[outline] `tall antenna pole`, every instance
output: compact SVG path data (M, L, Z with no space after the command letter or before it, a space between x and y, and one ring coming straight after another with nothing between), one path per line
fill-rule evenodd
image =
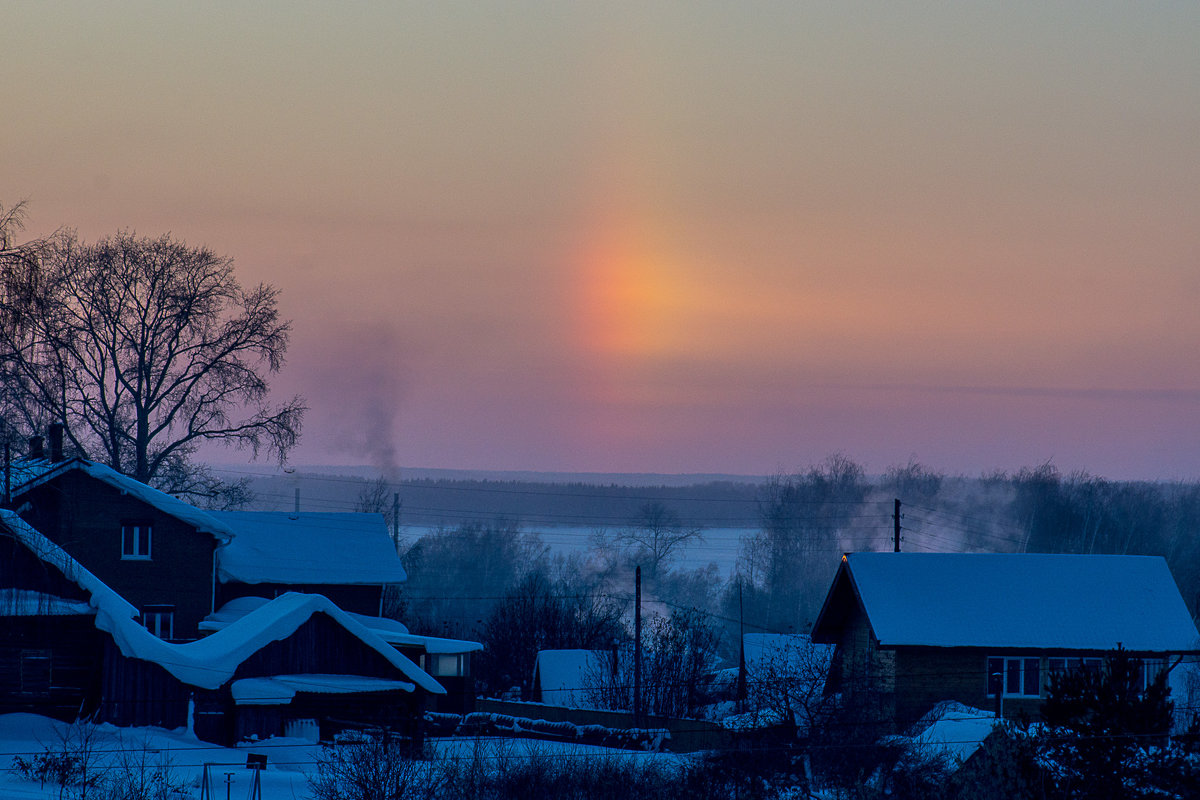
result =
M898 553L901 552L901 500L897 498L894 502L894 552Z

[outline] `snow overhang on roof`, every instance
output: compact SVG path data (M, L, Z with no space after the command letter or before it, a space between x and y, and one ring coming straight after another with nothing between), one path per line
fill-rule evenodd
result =
M0 509L0 525L5 529L39 559L56 568L69 580L73 582L90 595L88 605L98 615L103 614L110 618L131 620L138 615L138 610L58 546L30 526L13 511Z
M1196 651L1200 638L1164 559L1156 556L1003 554L850 553L839 576L848 576L881 646L977 647L1015 649L1109 650L1121 646L1132 652L1176 653Z
M219 578L222 582L275 583L298 585L376 585L402 583L407 577L381 514L305 512L300 513L227 511L209 513L232 532L234 538L217 552Z
M14 488L14 495L26 492L48 482L69 471L78 470L179 520L221 541L226 541L233 535L232 531L209 512L196 508L188 503L116 471L105 465L79 458L74 458L51 466L24 483Z
M350 617L378 636L384 641L395 646L411 647L423 650L426 654L462 654L481 651L484 645L471 641L419 635L410 633L405 625L399 621L388 618L345 612ZM217 611L205 617L198 627L203 631L219 631L270 601L265 598L248 596L233 599Z
M97 614L97 627L111 633L122 654L128 657L157 663L183 683L209 689L218 688L232 677L241 663L270 642L286 639L315 614L324 613L396 667L407 680L432 694L446 694L445 689L409 659L323 596L289 592L256 609L208 637L192 642L176 644L163 641L132 620L114 620Z

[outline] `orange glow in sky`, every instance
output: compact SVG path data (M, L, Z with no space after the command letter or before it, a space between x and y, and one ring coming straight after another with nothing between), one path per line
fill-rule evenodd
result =
M1200 478L1200 91L1200 5L750 3L616 4L514 3L273 7L220 1L192 6L72 1L7 7L0 37L6 64L0 132L0 204L29 200L31 236L68 225L90 240L123 228L173 235L233 257L243 283L273 283L295 331L278 391L309 399L298 463L372 463L455 468L765 474L809 465L839 450L877 472L914 457L937 469L968 474L1053 462L1116 478Z

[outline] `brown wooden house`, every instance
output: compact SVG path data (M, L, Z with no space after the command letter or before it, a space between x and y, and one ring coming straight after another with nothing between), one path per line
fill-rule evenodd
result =
M97 606L91 601L94 594L104 596L108 609L132 619L137 610L119 598L59 548L36 532L11 511L0 510L0 713L29 712L69 721L95 712L101 700L101 673L96 667L101 662L105 637L96 625Z
M205 639L184 643L167 642L151 633L137 620L137 610L64 551L10 511L1 510L0 525L0 711L30 711L69 720L84 716L120 725L190 726L201 739L229 745L248 736L296 735L299 729L326 738L347 727L385 727L418 739L428 698L445 694L445 689L403 654L323 596L289 593L270 601Z
M22 464L27 479L14 489L13 506L21 517L137 608L145 626L163 639L188 641L199 637L198 623L215 608L217 549L232 538L231 531L205 511L119 473L105 465L78 458L61 461L35 461Z
M62 459L60 445L21 462L13 503L20 515L136 607L142 626L163 640L188 643L224 627L288 592L320 594L435 677L452 693L440 699L441 710L473 711L474 682L471 676L471 654L482 648L478 643L409 634L402 624L382 617L384 589L407 579L381 514L280 512L212 512L202 510L97 463L78 458Z
M300 735L298 727L326 739L346 728L385 727L416 739L421 736L423 713L430 697L445 695L445 689L402 654L322 596L288 593L263 605L227 627L197 642L165 643L134 623L115 626L106 645L99 719L119 725L154 725L176 727L191 723L198 738L228 744L252 736Z
M837 645L828 690L841 693L846 704L892 728L903 728L946 699L1012 716L1036 717L1053 671L1099 668L1106 653L1120 646L1142 661L1147 681L1170 664L1170 657L1197 651L1200 636L1162 557L1016 554L854 553L844 557L814 627L813 641Z

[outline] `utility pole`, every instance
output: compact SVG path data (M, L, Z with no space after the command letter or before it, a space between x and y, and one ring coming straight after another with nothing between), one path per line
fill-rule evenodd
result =
M739 661L736 690L737 709L739 713L744 712L747 695L747 679L744 646L744 619L743 596L743 582L739 576L738 583L739 615Z
M635 631L634 654L634 725L642 727L642 676L641 672L642 660L641 609L641 567L637 566L635 570Z
M393 529L392 533L395 548L398 550L400 539L400 509L401 507L399 493L394 491L393 496Z
M894 502L894 513L893 517L894 523L894 552L898 553L901 552L901 500L897 498Z

